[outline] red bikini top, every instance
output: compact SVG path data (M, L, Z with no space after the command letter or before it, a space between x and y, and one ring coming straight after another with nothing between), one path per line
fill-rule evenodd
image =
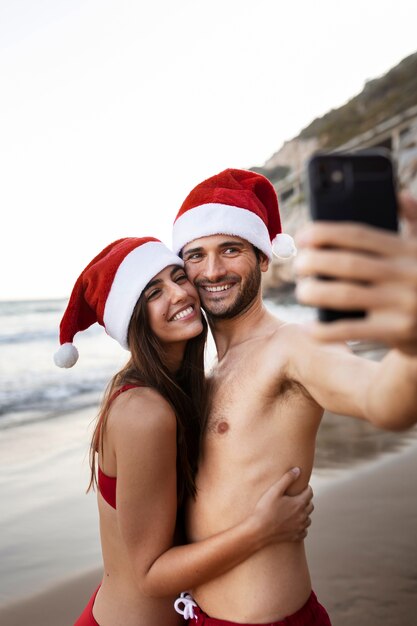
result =
M116 493L117 477L108 476L103 472L99 465L98 470L98 488L102 496L107 503L115 509L116 509ZM124 392L130 389L139 387L144 386L137 384L128 384L123 386L112 395L110 402L112 402L119 395Z

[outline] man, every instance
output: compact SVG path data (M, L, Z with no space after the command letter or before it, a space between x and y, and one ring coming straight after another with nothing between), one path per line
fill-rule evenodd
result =
M367 310L367 318L356 320L345 320L329 324L315 324L309 329L315 338L328 341L371 340L382 342L407 354L417 354L417 201L406 192L399 196L400 215L404 220L404 236L358 224L317 223L306 226L299 234L297 241L302 250L297 259L296 266L300 278L297 293L301 302L315 306L330 306L334 308ZM335 283L306 277L325 274L339 280Z
M315 341L301 325L283 323L263 307L260 288L262 272L266 271L272 252L272 241L279 246L279 254L291 255L291 247L282 233L275 191L267 179L254 173L241 170L227 170L199 184L184 201L174 225L174 250L182 253L188 275L197 287L213 333L219 359L211 375L210 403L197 482L197 499L189 504L187 523L190 541L197 541L236 524L276 477L295 465L302 469L300 478L289 490L290 494L299 492L307 485L312 469L316 435L324 409L369 420L375 424L390 426L394 414L403 428L410 424L417 398L417 360L393 352L379 364L354 356L346 348L322 345ZM193 595L197 603L197 624L221 625L224 621L242 624L275 624L298 625L330 625L329 617L313 595L303 542L283 542L261 550L227 573L194 589Z

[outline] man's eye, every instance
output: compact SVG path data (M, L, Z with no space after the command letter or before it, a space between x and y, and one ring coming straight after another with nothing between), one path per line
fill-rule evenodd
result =
M223 251L227 254L231 254L239 252L238 251L238 249L233 247L229 247Z
M197 261L201 259L202 257L201 253L194 253L189 255L188 255L185 260L186 262L189 261Z
M188 280L186 274L184 273L185 274L180 274L175 277L175 282L180 283L182 283Z

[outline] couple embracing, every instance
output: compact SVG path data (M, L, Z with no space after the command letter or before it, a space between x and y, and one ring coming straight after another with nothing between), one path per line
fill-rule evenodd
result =
M185 621L208 626L247 624L329 626L330 619L313 592L303 543L313 507L309 481L314 459L315 438L324 409L380 423L393 412L406 422L415 404L414 363L400 355L389 355L379 364L353 355L344 347L336 348L316 341L302 325L282 322L265 309L261 295L261 275L267 270L274 246L279 256L292 256L294 249L291 239L282 233L276 193L269 181L255 172L229 169L202 182L187 196L174 223L173 252L153 237L125 238L111 244L92 260L77 280L59 329L61 346L54 360L61 368L74 366L78 355L72 342L75 334L97 322L130 353L127 365L109 382L91 442L91 485L97 485L103 562L103 580L75 625L126 626L177 626ZM211 373L204 373L204 350L208 320L218 355ZM401 394L394 393L395 383L401 380Z

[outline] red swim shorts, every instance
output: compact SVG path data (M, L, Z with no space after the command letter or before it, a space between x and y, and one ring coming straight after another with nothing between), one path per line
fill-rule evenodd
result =
M81 615L78 619L74 624L74 626L99 626L98 622L95 619L93 615L93 608L95 599L97 594L100 587L98 587L92 596L89 602Z
M313 591L305 605L294 614L276 622L264 624L262 626L331 626L330 618L324 608L318 601L316 596ZM261 626L260 624L247 624L245 625L219 619L209 617L198 607L194 610L195 614L195 618L188 621L188 626Z

